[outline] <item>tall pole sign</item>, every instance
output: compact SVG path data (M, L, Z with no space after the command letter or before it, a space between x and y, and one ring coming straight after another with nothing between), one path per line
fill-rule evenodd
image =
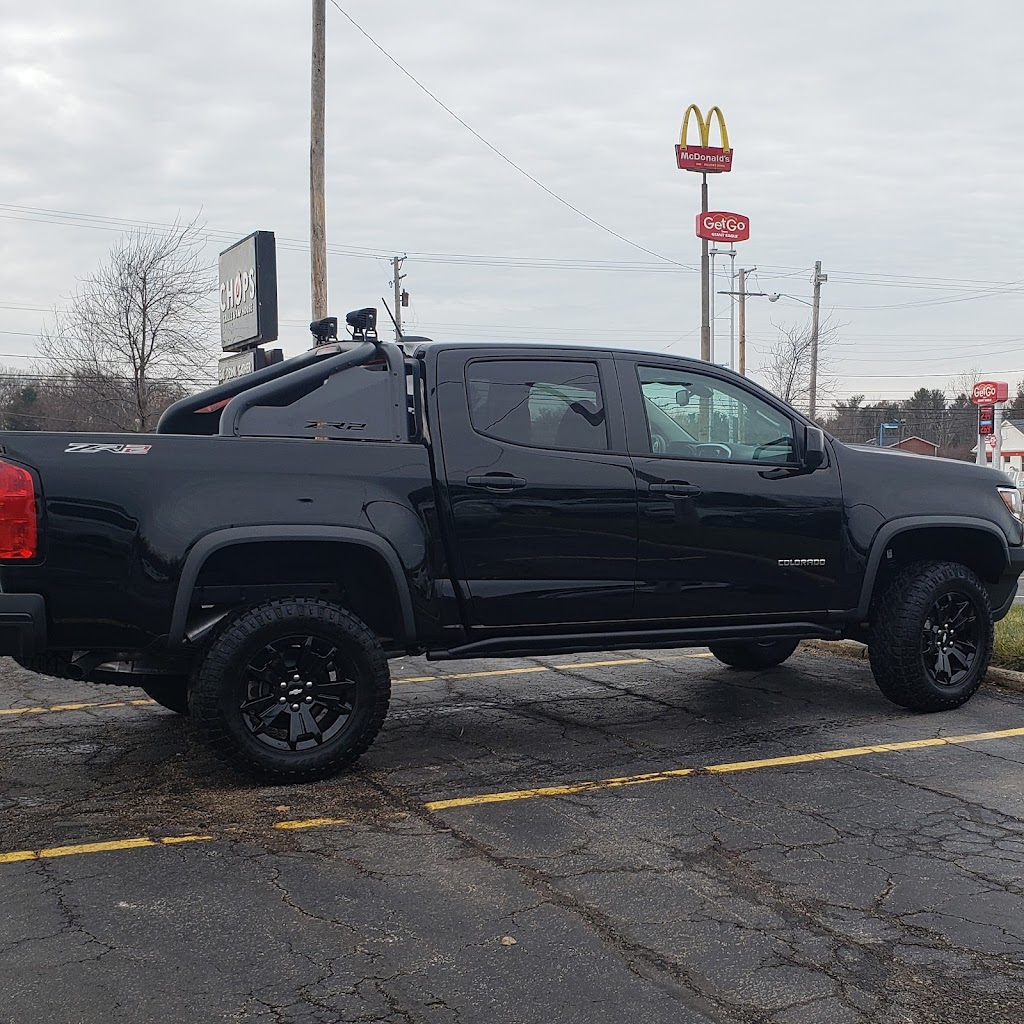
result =
M218 265L218 293L222 350L228 355L220 360L217 373L221 382L280 360L280 349L270 355L258 346L278 338L278 306L275 237L271 231L256 231L232 245L220 254Z
M982 381L975 384L972 391L972 400L978 407L978 441L976 461L978 465L987 465L986 451L989 445L993 445L993 468L1001 468L1001 434L1003 406L1009 396L1008 382L999 381Z
M708 213L708 193L707 174L729 172L732 168L733 151L730 147L724 117L719 107L711 107L706 118L695 104L690 104L684 113L678 143L675 147L676 164L679 169L702 174L701 199L701 217ZM709 250L708 237L702 235L701 244L701 358L707 361L711 360L711 304ZM692 114L698 129L699 145L689 145L687 135ZM711 120L717 118L721 145L716 147L710 145ZM699 217L698 226L702 223Z

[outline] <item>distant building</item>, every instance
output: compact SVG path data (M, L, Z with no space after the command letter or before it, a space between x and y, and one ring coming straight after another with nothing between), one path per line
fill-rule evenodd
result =
M898 442L886 445L889 448L899 449L921 455L932 456L937 456L939 445L917 436L909 436Z
M938 455L939 445L915 435L911 435L899 441L885 444L884 448L896 449L916 454L934 457ZM864 444L877 446L877 439L871 439Z
M1001 433L1002 449L1002 464L998 469L1024 471L1024 420L1003 420ZM988 450L988 459L991 464L993 451L991 447L986 446ZM977 451L977 444L972 449L972 453L976 455Z

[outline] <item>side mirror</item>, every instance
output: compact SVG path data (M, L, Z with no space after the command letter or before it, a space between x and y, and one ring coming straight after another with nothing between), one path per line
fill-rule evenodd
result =
M802 463L804 469L812 472L826 463L826 451L823 431L819 427L807 426L805 430L805 439Z

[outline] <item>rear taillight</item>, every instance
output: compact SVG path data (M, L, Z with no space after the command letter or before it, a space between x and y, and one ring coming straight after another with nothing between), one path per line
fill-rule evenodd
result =
M38 550L37 515L35 488L32 475L23 468L0 460L0 560L23 560L36 558Z

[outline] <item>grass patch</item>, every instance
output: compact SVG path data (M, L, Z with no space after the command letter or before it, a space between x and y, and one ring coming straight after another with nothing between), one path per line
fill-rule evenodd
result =
M996 624L992 664L1002 668L1024 672L1024 606L1012 606L1006 617Z

